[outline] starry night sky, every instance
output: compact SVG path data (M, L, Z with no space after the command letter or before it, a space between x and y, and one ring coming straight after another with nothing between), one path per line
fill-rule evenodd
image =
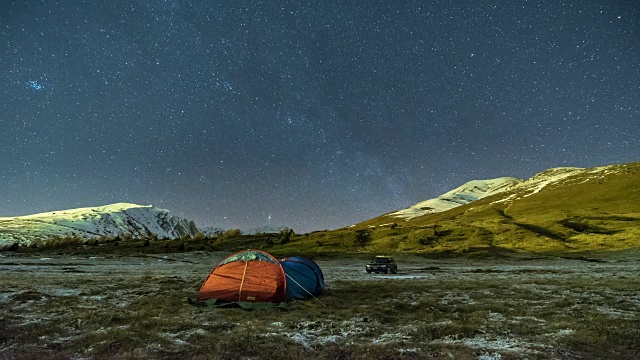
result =
M547 168L562 166L587 167L640 160L640 5L634 1L481 1L473 5L452 1L252 1L1 1L0 11L0 217L120 202L152 204L193 220L200 226L247 228L269 224L291 226L298 232L346 226L441 194L470 180L506 176L526 178Z

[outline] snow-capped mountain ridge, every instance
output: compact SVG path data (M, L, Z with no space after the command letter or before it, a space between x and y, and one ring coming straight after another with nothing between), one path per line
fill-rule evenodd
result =
M130 203L115 203L102 206L78 208L52 211L21 216L9 217L0 217L0 220L21 218L24 219L32 219L45 218L49 219L56 218L66 218L70 216L80 216L92 213L113 213L135 208L152 208L152 205L141 205Z
M499 178L484 180L474 180L466 183L436 198L420 202L408 208L390 214L390 216L401 218L407 220L413 219L413 218L431 213L435 213L444 211L473 202L477 200L512 188L522 182L522 180L510 177L503 177Z
M391 213L389 216L406 220L410 220L414 218L428 214L446 211L459 206L468 204L483 198L503 193L509 194L505 197L497 200L493 203L509 202L516 199L530 196L538 193L547 187L561 184L574 178L584 182L618 171L619 165L610 165L592 168L564 167L551 168L536 174L529 179L525 180L507 177L485 180L473 180L436 198L420 202L408 208Z
M169 210L157 208L150 205L140 205L128 203L117 203L103 206L53 211L24 216L8 217L0 217L0 245L15 242L26 244L44 241L55 236L77 236L90 238L102 236L116 236L124 234L135 236L146 236L154 234L161 238L176 238L185 235L194 236L197 232L197 228L192 221L173 215Z

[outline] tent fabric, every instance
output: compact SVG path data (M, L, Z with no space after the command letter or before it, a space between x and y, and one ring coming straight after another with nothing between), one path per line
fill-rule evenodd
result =
M242 261L259 260L264 261L271 262L278 265L278 261L272 256L267 253L261 251L253 250L250 251L245 251L234 254L224 259L219 265L223 265L231 262L238 261Z
M324 276L320 268L314 261L305 258L295 257L286 258L279 261L268 253L258 250L245 250L229 256L220 262L211 272L200 289L195 302L201 302L212 300L219 302L269 302L276 303L287 301L307 299L322 294L325 288Z
M324 275L321 269L317 264L316 262L311 259L293 256L283 259L285 261L299 261L304 263L312 267L314 270L319 276L322 284L321 283L323 290L324 288Z
M322 294L325 288L324 281L324 277L322 271L316 263L309 259L297 257L291 257L280 260L281 265L285 273L287 283L286 292L286 300L298 300L305 299Z
M279 262L269 254L258 250L247 250L232 255L221 262L211 273L200 289L197 300L201 301L212 299L234 302L238 301L245 302L280 302L285 300L286 286L285 274Z

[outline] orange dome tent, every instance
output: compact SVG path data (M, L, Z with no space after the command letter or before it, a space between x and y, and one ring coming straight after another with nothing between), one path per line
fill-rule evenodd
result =
M285 300L286 288L285 274L280 262L268 253L258 250L244 250L225 258L209 275L202 286L197 297L197 301L215 299L232 302L281 302Z

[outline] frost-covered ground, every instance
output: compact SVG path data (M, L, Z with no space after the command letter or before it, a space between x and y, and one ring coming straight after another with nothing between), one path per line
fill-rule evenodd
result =
M600 262L558 259L507 261L431 260L414 257L399 258L397 275L368 275L364 270L365 261L352 258L316 260L324 272L329 292L316 300L294 303L289 311L274 310L249 312L238 309L217 309L194 307L185 301L213 268L227 253L195 253L142 255L138 257L49 255L43 256L7 254L0 256L0 358L266 358L444 358L478 359L539 358L638 358L640 353L640 263L635 259Z

